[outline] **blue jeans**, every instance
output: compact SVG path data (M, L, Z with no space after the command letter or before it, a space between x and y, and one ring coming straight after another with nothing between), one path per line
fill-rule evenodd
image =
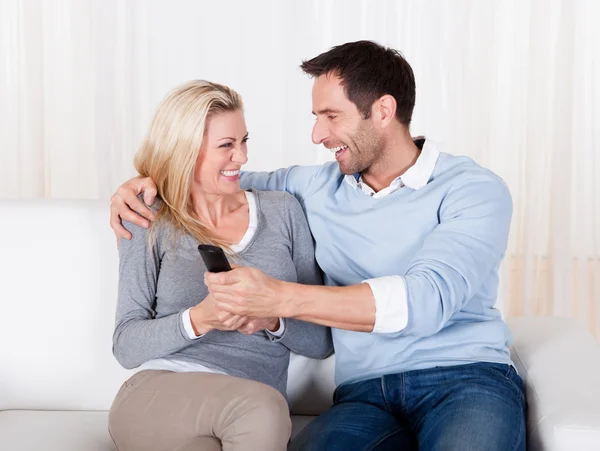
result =
M525 410L526 406L523 382L512 366L492 363L470 364L411 371L339 386L334 395L334 406L310 424L293 440L288 449L292 451L472 451L524 451L526 444Z

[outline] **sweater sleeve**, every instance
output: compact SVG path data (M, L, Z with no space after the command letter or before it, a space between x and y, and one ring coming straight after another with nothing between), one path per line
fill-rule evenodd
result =
M134 368L151 359L164 357L180 350L195 341L189 338L185 330L182 318L183 311L155 319L156 295L161 257L160 240L156 238L160 233L156 232L152 249L149 244L149 231L124 220L123 224L132 234L132 240L119 239L119 277L116 322L113 338L113 353L120 364L127 369Z
M240 179L241 189L253 188L264 191L286 191L302 201L309 196L311 183L322 168L322 166L290 166L292 167L280 169L270 172L242 172Z
M322 277L320 269L315 260L313 239L304 213L297 199L291 196L285 196L285 207L292 245L292 258L296 269L298 284L322 285ZM331 328L291 318L285 318L285 329L280 338L269 335L273 341L278 341L292 351L308 357L322 359L330 355L333 351Z
M506 250L512 212L512 200L508 189L502 180L490 175L483 175L450 191L442 203L439 213L440 223L427 238L408 266L404 279L408 304L408 319L404 334L430 336L442 329L453 315L467 304L492 272L497 270Z

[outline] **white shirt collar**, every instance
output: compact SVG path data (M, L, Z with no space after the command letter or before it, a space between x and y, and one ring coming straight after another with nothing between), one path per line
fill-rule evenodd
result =
M440 153L435 143L427 139L425 142L418 158L414 165L409 168L406 172L392 181L391 185L404 185L415 190L422 188L427 184L433 173L438 158ZM356 188L359 181L364 184L361 176L358 181L355 175L346 175L345 180L352 186Z
M421 151L421 152L414 165L412 166L402 175L400 177L405 185L413 189L417 190L423 187L427 184L433 173L438 158L440 153L435 144L431 140L426 140Z

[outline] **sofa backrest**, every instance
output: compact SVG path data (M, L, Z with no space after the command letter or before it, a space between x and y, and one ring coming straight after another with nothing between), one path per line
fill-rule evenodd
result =
M115 238L108 224L109 210L107 201L75 200L21 200L17 201L0 201L0 280L0 410L19 409L62 410L108 410L121 384L131 373L121 368L112 355L112 337L118 278L118 257ZM294 355L291 362L288 390L295 414L318 414L330 405L333 388L333 358L318 361Z

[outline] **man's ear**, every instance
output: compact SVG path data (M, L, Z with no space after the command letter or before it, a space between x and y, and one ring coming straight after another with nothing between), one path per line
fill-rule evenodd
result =
M379 125L382 129L387 127L395 118L396 111L397 105L396 101L394 97L386 94L374 102L373 108L373 112L375 117L379 123Z

